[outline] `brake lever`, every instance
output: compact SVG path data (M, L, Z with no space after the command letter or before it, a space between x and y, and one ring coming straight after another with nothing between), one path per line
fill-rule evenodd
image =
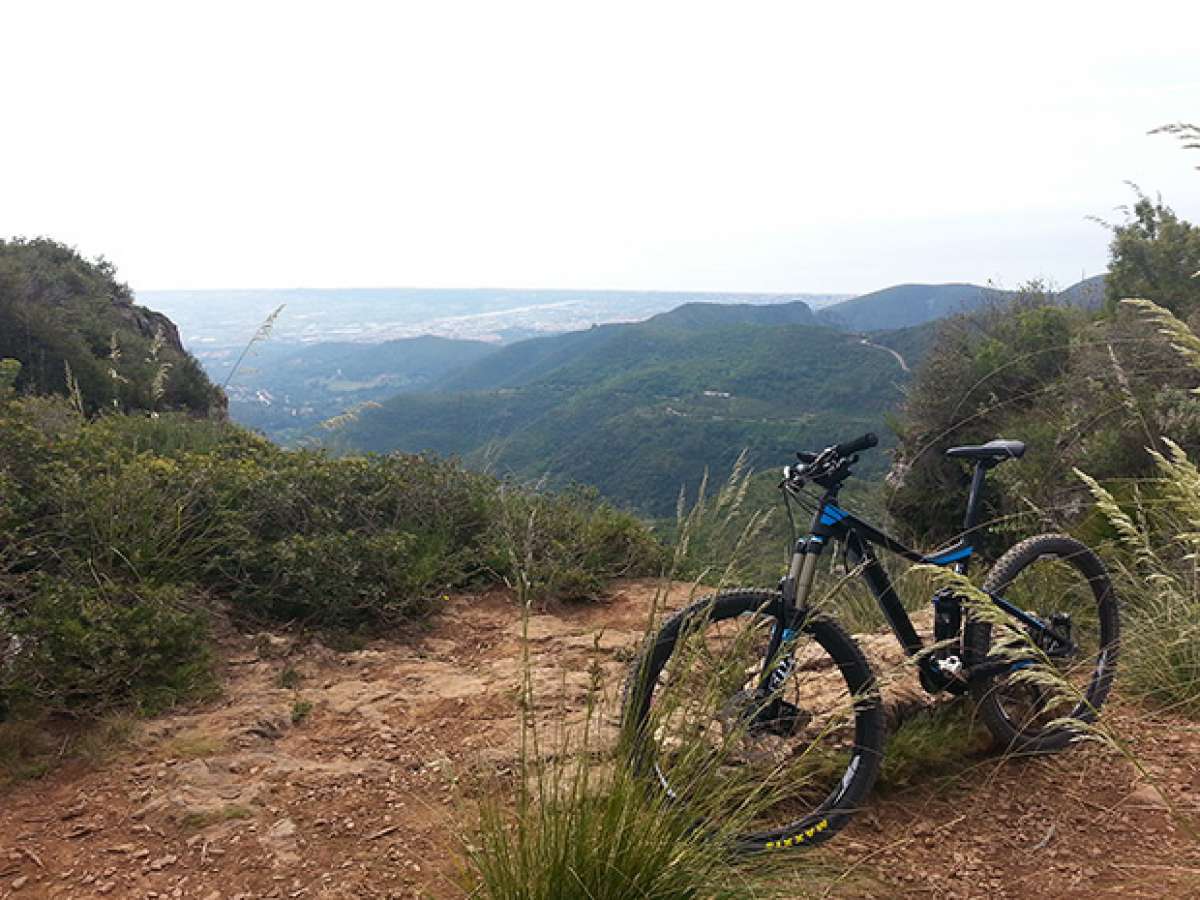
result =
M802 488L805 482L804 476L807 466L796 467L788 466L783 469L783 478L779 484L780 489L787 486L797 489Z

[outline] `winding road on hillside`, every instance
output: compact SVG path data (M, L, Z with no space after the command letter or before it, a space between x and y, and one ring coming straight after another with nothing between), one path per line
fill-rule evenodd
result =
M897 351L889 347L871 342L868 338L862 337L859 342L866 346L884 351L890 353L896 360L905 373L911 373L911 369L902 355Z

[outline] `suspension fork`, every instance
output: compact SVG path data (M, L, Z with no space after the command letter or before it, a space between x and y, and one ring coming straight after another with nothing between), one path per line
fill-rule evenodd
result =
M794 667L794 649L792 641L806 612L808 600L815 577L819 557L826 538L812 534L808 539L797 542L787 576L781 583L781 598L775 613L775 623L763 662L763 675L758 686L758 693L765 695L777 692L786 682Z

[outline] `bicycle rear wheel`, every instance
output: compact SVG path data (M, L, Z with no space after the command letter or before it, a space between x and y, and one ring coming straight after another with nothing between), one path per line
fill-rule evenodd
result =
M1044 646L1034 650L1035 636L1006 629L1000 635L992 625L973 616L963 636L968 659L979 660L1002 651L1044 662L1051 677L1034 679L1020 673L1027 665L1019 662L1013 671L971 687L982 719L1000 743L1017 752L1044 752L1059 749L1072 741L1081 731L1070 722L1083 724L1094 721L1111 688L1116 668L1119 638L1118 600L1103 562L1089 548L1069 536L1048 534L1032 537L1014 546L998 560L982 586L984 591L1000 597L1043 620L1069 630L1075 651L1059 656Z
M857 645L836 623L810 615L789 641L794 663L786 680L767 696L756 692L780 600L779 592L737 589L702 599L667 621L643 657L635 663L626 691L625 717L635 737L634 760L673 801L687 804L701 828L722 829L735 820L734 846L746 852L814 845L831 837L862 805L877 776L884 740L882 707L871 669Z

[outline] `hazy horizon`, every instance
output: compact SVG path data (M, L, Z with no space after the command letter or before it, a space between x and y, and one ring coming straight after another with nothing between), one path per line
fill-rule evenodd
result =
M449 284L445 285L387 284L280 285L255 287L221 285L192 288L166 287L138 287L130 285L135 294L246 293L406 291L475 291L486 292L509 291L520 293L557 293L636 294L641 293L727 296L732 295L753 295L796 298L837 296L848 299L899 286L920 285L969 284L1006 290L1015 289L1033 279L1026 279L1012 284L995 281L942 281L916 280L884 284L864 291L846 292L805 289L785 290L722 289L650 288L631 286L550 285L540 286L505 284ZM1051 284L1054 289L1064 289L1089 278L1106 274L1106 267L1100 271L1080 275L1069 282Z

